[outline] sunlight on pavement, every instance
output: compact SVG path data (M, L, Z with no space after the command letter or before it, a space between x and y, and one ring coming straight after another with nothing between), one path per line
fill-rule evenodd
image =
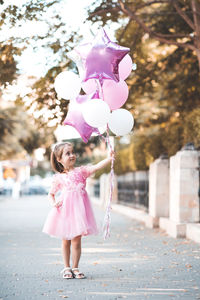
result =
M120 249L119 247L119 249L109 248L82 248L82 252L85 253L102 253L106 252L107 253L111 253L124 252L124 249Z
M170 290L163 289L163 291L162 293L162 289L158 289L158 293L156 288L153 293L153 290L152 292L144 289L144 291L138 292L104 292L88 292L88 294L107 296L110 295L117 295L123 297L121 298L126 298L126 296L130 296L151 295L153 294L158 295L164 295L175 296L175 294L170 293L173 292L187 292L187 290L179 289L168 289ZM136 290L138 290L137 288Z

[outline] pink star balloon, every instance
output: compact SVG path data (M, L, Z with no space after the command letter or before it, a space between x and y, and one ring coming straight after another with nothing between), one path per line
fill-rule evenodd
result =
M95 92L95 93L87 95L81 95L77 96L77 98L71 101L70 100L69 109L67 115L64 121L64 125L69 125L74 127L79 133L84 142L87 143L92 133L99 133L98 129L90 126L90 125L86 123L83 117L82 112L82 105L91 99L98 98L99 98L99 96L98 92Z
M119 81L119 63L130 50L129 48L123 47L111 41L107 35L104 29L101 29L99 33L96 37L92 43L83 44L75 48L75 50L81 57L83 61L85 68L85 75L82 81L86 81L93 78L99 79L101 84L103 83L103 79L109 79L113 80L117 82Z

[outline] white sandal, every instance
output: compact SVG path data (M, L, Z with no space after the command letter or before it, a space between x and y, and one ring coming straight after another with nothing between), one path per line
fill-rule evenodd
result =
M63 273L63 278L68 279L73 279L74 278L73 273L70 267L66 267L59 273Z
M72 268L72 271L74 278L79 279L84 279L85 277L85 275L81 272L80 271L79 273L79 268ZM74 272L74 271L78 271L78 272ZM82 277L79 277L80 276Z

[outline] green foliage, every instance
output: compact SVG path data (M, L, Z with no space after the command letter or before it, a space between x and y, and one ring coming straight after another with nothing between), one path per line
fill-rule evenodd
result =
M48 11L48 9L58 2L58 0L47 0L49 1L43 0L28 0L27 2L22 5L18 5L8 4L6 7L6 2L4 9L1 13L1 26L5 24L10 26L10 27L18 25L19 22L25 20L30 21L35 20L37 21L42 19L42 15Z
M133 20L120 10L119 0L99 0L93 2L90 7L88 20L102 25L116 23L121 25L116 32L116 37L120 45L130 47L130 52L136 67L128 79L129 91L129 98L124 107L133 113L135 120L135 130L130 145L117 148L117 157L115 163L115 173L120 174L138 169L147 169L149 164L161 154L166 152L169 156L174 154L188 141L193 142L199 148L199 126L200 78L196 53L186 48L182 48L161 43L151 35L146 34L142 28ZM54 18L47 20L46 15L49 8L53 8L60 0L29 0L21 7L14 5L8 5L1 13L0 30L6 27L20 26L26 21L44 21L48 23L48 32L44 37L39 32L35 36L22 38L18 36L9 36L7 40L0 43L0 79L1 85L11 81L16 77L17 67L15 59L32 42L35 50L39 46L50 49L52 54L57 54L58 59L45 76L40 78L33 86L33 91L26 96L33 101L26 109L34 108L38 113L37 121L30 126L24 111L20 113L18 109L12 111L7 110L1 111L0 119L1 145L9 147L4 137L8 134L9 145L15 145L14 150L10 148L7 152L11 156L15 153L31 153L36 146L43 145L49 147L53 140L53 127L48 129L49 122L56 120L61 124L68 110L68 102L62 99L58 99L53 86L54 80L57 74L66 69L72 69L76 71L75 65L67 59L66 55L79 41L79 33L67 32L59 15L55 14ZM171 1L150 1L140 0L132 1L126 0L122 2L139 16L151 30L161 34L168 35L173 34L179 36L173 40L187 44L194 44L194 32L177 12ZM193 19L190 0L181 0L177 2L192 22ZM80 164L89 162L82 150L84 146L81 142L78 146L80 153ZM59 34L64 37L63 41L57 38ZM0 156L5 157L5 152ZM20 105L24 102L21 100Z
M119 1L115 0L102 0L99 6L98 4L97 6L97 1L94 1L92 5L90 6L94 9L93 10L88 19L89 20L90 20L93 22L100 21L102 24L103 27L107 22L118 22L118 19L122 16L116 8L117 2ZM106 12L105 14L105 10L106 8ZM99 0L98 3L99 4ZM102 17L103 15L103 19Z
M108 174L110 171L110 165L108 165L102 169L99 170L95 173L94 178L97 179L103 174L106 173ZM90 161L92 164L96 164L102 160L106 158L106 156L94 156L90 159L92 160Z
M151 127L151 129L142 132L139 130L135 130L134 134L132 137L131 142L129 146L122 149L117 150L118 148L116 146L117 155L117 159L115 163L115 170L116 174L122 174L131 171L140 170L144 170L148 169L149 165L162 154L166 154L169 156L175 155L177 151L181 149L183 145L189 142L193 141L196 147L199 147L199 143L200 115L200 109L195 109L183 119L176 118L164 128L157 126Z
M50 169L51 169L50 166L50 161L48 164L47 161L42 162L44 161L41 162L38 162L38 163L37 167L31 167L30 174L32 176L38 175L43 178L45 178L47 173L49 173Z
M18 49L11 44L4 45L3 43L0 43L0 85L4 85L7 83L11 83L16 77L17 68L15 59L14 58L14 54L16 54L16 50Z
M168 155L169 156L176 154L176 152L180 150L184 144L183 127L182 121L179 118L179 120L172 122L165 128L163 136L161 136L163 141L163 145L166 150L165 151Z
M28 131L26 129L27 122L27 118L26 114L19 109L12 107L13 108L3 109L5 110L0 110L0 133L1 131L0 140L0 159L7 159L13 157L23 157L25 156L25 152L20 142L21 137L22 138L26 139L28 135Z
M54 141L53 128L47 128L39 127L36 121L29 116L27 114L22 106L17 105L6 109L0 109L0 160L19 158L25 158L28 154L31 155L36 148L43 147L48 148Z
M69 61L66 57L66 51L70 50L73 44L74 36L74 32L66 33L66 24L63 23L60 15L56 14L56 7L53 5L59 4L60 0L30 0L22 5L10 5L5 3L1 10L0 32L4 37L7 30L6 40L5 38L0 41L0 83L3 94L5 85L13 82L13 79L17 79L17 62L18 58L26 48L32 46L35 52L40 47L49 48L53 54L57 53L59 58L55 64L56 66L50 69L45 76L39 79L33 86L31 92L22 98L18 97L16 101L16 111L12 108L1 110L0 127L2 134L0 139L1 145L1 158L10 158L19 156L23 156L27 153L31 154L36 147L48 147L55 142L55 138L53 134L54 127L49 127L49 122L57 118L57 123L62 122L67 112L68 102L62 99L57 100L55 91L53 87L54 80L57 74L70 65ZM32 36L21 37L16 29L16 34L12 35L13 30L8 30L14 28L19 29L26 24L27 21L42 22L48 25L47 32L44 36L39 31ZM35 119L29 116L32 124L30 125L23 106L28 98L29 105L24 106L28 110L37 111L37 117L34 113ZM47 18L48 10L55 8L54 18ZM66 37L62 40L58 39L58 36ZM12 144L11 140L15 141Z
M199 150L200 146L200 108L197 108L193 110L185 116L184 137L184 142L185 144L192 141Z
M114 170L117 175L123 174L127 172L135 170L135 167L133 159L133 145L128 146L121 149L116 145L116 158L114 164Z
M136 65L136 69L132 73L127 80L129 87L129 96L128 100L123 107L133 113L135 120L135 130L129 146L119 148L118 151L115 169L116 173L122 174L131 170L142 169L147 169L150 163L164 153L168 154L168 156L174 155L186 142L194 142L197 147L199 147L199 123L200 117L199 113L200 97L200 77L196 52L189 49L166 44L162 43L154 38L154 36L148 34L133 20L120 9L119 1L113 1L95 1L95 6L89 8L89 20L106 24L111 20L123 24L116 32L116 37L120 45L129 47L133 61ZM133 1L125 0L123 2L127 8L137 13L137 15L149 28L155 32L165 36L166 40L172 40L183 43L194 45L194 31L176 10L171 1L148 1ZM178 1L178 5L193 23L193 18L191 4L190 0Z
M10 34L11 30L8 29L19 28L19 29L28 21L44 21L44 14L47 13L47 10L58 2L58 0L41 1L37 0L28 0L25 4L21 5L6 5L6 3L0 3L0 4L4 4L3 8L0 7L1 11L0 16L0 33L2 32L3 39L0 39L0 85L7 83L11 83L14 78L16 78L17 66L17 57L21 55L24 50L30 45L30 36L25 37L23 38L17 35L17 30L15 35ZM40 32L36 35L31 37L31 41L33 48L34 46L33 42L36 41L36 42L40 41L40 45L48 47L56 52L55 47L56 40L55 39L55 34L57 30L64 30L64 24L62 23L59 15L55 15L53 21L49 22L45 20L45 23L49 25L49 31L46 37L44 36L40 36ZM7 31L6 38L4 37L5 35L4 30ZM51 41L50 37L54 37L51 45ZM43 45L41 45L41 41L45 41ZM63 31L63 35L67 32ZM37 48L37 43L34 47Z

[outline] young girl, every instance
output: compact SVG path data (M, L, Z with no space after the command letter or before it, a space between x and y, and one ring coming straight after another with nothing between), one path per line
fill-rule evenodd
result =
M112 150L109 157L94 165L88 166L75 167L76 157L71 143L61 143L56 145L51 154L51 162L53 169L58 173L54 175L52 185L49 194L49 199L53 206L48 215L42 231L52 236L62 238L62 251L65 268L60 272L63 273L63 277L68 279L75 278L81 279L86 277L83 273L79 271L78 266L81 254L81 240L82 236L99 233L98 231L89 198L85 189L87 176L88 177L111 162L114 153ZM72 270L70 267L70 249L72 245ZM59 190L61 192L59 196L55 196Z

